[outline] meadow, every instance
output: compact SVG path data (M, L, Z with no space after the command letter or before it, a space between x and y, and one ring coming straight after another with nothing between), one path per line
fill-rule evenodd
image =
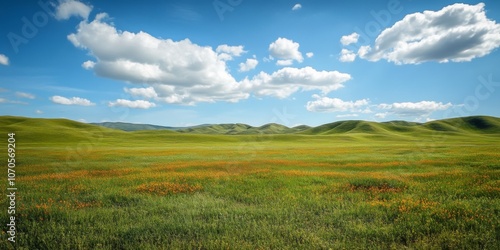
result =
M36 130L30 120L15 123L12 118L3 118L2 133L16 131L17 241L14 245L6 240L6 226L2 227L0 249L135 249L497 249L500 244L500 133L452 133L442 132L385 134L355 133L311 135L305 134L208 135L158 131L125 132L65 121L48 121ZM2 225L8 222L8 197L1 195L0 206L6 210L0 214ZM6 162L7 152L0 159Z

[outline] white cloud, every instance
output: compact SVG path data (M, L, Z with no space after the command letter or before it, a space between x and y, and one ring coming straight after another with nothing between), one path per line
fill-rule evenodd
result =
M124 91L129 94L135 97L141 97L149 99L157 98L158 96L156 92L153 87L148 87L146 88L124 88Z
M388 113L393 114L400 116L425 116L429 115L433 112L440 110L445 110L454 106L450 103L443 104L442 102L428 101L422 101L420 102L407 102L388 104L380 104L377 106L379 109L386 110Z
M71 105L90 106L95 105L95 103L93 103L87 99L83 98L77 97L68 98L60 96L52 96L50 99L53 103L65 105Z
M17 104L28 105L28 103L19 101L12 101L4 98L0 98L0 103L4 103Z
M359 34L355 32L349 35L343 36L342 35L340 42L345 46L355 43L357 43L359 38Z
M287 60L278 60L276 63L276 65L281 66L289 66L293 64L293 60L289 59Z
M340 55L339 60L342 62L351 62L355 61L356 57L356 55L353 51L346 49L342 49Z
M259 96L272 96L280 98L285 98L300 90L304 91L319 90L324 94L340 88L344 86L343 83L351 79L350 75L345 73L341 73L337 71L318 71L310 67L298 68L285 67L271 74L271 75L264 72L261 72L251 79L245 79L240 83L245 90L252 91Z
M302 5L298 3L296 4L292 7L293 12L294 11L298 10L302 8Z
M134 101L123 99L118 99L114 102L109 102L108 105L109 107L113 107L118 106L131 108L140 109L148 109L156 106L156 104L148 101L142 100L134 100Z
M145 32L134 33L126 31L119 31L112 25L105 21L108 15L101 13L90 23L86 21L80 23L76 32L67 36L74 46L87 50L96 59L82 63L83 67L93 71L99 76L142 85L146 88L124 88L125 92L132 95L167 103L187 105L194 105L200 102L216 102L220 101L233 102L248 98L252 94L259 96L272 96L280 98L284 98L300 90L304 91L317 90L327 93L342 87L343 83L351 79L351 75L334 71L317 71L310 67L300 68L284 68L270 74L261 72L250 79L246 78L240 81L235 80L225 62L234 56L240 56L244 53L243 46L232 46L224 45L218 46L215 50L211 47L197 45L188 39L177 41L156 38ZM299 44L284 38L280 38L270 45L271 54L267 60L273 60L275 56L279 59L280 63L304 60L298 50ZM255 56L240 64L240 71L249 70L257 65L258 61Z
M323 96L324 97L317 95L313 95L314 101L309 101L306 105L306 110L313 112L347 112L345 111L354 112L360 112L362 107L366 107L369 103L369 99L365 99L354 101L344 101L340 99L336 98L331 98Z
M62 0L56 8L55 18L58 20L66 20L70 18L72 16L79 16L84 19L87 20L90 13L93 7L85 4L81 2L74 0Z
M269 51L272 57L279 59L282 63L278 65L291 65L286 63L295 61L299 62L299 63L303 61L303 57L299 49L300 44L288 39L279 37L277 40L269 45Z
M240 72L244 72L249 71L255 68L258 64L258 60L257 60L253 58L249 58L244 62L246 63L240 63L239 66L239 70Z
M341 114L336 117L340 118L347 117L354 117L358 115L357 113L373 113L372 108L376 109L375 118L383 119L390 115L395 115L401 117L414 117L418 119L427 117L436 111L446 110L454 106L450 103L443 104L442 102L429 101L413 102L406 102L387 104L384 103L376 105L369 105L369 99L363 99L355 101L346 101L336 98L331 98L317 95L313 95L314 100L307 103L306 108L308 111L315 112L351 112L351 114Z
M0 65L5 65L5 66L9 65L9 58L3 54L0 54Z
M35 99L35 96L33 94L22 92L16 92L15 94L17 97L31 99Z
M409 14L389 28L385 29L376 39L373 47L369 46L361 47L358 53L361 58L373 61L384 59L397 64L417 64L430 61L445 62L459 62L470 61L475 58L485 56L500 46L500 24L487 18L483 3L472 5L458 3L445 7L438 11L425 11L421 13Z
M39 110L36 110L35 113L38 114L43 114L43 111Z
M174 41L170 39L158 39L145 32L134 33L126 31L119 31L112 25L104 21L108 15L101 13L91 22L81 22L76 33L68 35L68 39L77 47L88 50L96 59L91 69L99 76L120 80L132 83L152 85L161 100L169 103L192 104L197 102L236 101L247 98L249 94L240 92L238 83L229 72L225 60L221 59L218 53L208 46L200 46L187 39L179 41ZM220 53L232 56L237 56L244 53L242 46L232 46L222 45L217 48Z
M307 58L312 58L314 55L314 53L312 52L307 52L306 55Z
M83 68L88 70L93 69L96 63L92 61L88 60L89 61L85 61L82 65Z
M226 53L235 56L239 56L247 51L244 51L244 46L230 46L226 44L222 44L224 45L220 45L216 48L216 52L219 53Z
M224 44L223 45L219 45L216 49L216 51L219 55L218 54L219 59L225 61L232 60L234 55L235 56L237 57L241 56L241 54L245 53L248 51L244 51L244 46L231 46Z

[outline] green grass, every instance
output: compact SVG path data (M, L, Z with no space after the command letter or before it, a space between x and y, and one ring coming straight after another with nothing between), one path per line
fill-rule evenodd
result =
M343 125L344 133L327 133L336 126L314 135L296 134L207 135L180 133L166 130L125 132L64 120L54 120L1 117L1 133L16 132L17 196L18 249L497 249L500 242L500 134L496 132L496 119L469 118L432 122L453 127L456 131L435 129L424 124L350 122ZM0 249L15 249L7 240L4 227ZM7 196L1 195L0 206L7 208ZM0 221L6 225L8 218L5 212L0 214ZM0 160L6 162L7 155L2 154ZM279 126L269 125L270 130Z

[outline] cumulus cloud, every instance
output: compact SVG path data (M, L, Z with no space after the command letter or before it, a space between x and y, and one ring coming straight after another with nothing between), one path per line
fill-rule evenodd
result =
M276 63L276 65L281 66L289 66L293 64L293 60L289 59L287 60L278 60Z
M318 71L310 67L298 68L285 67L271 74L261 72L252 78L251 80L245 78L241 83L243 88L249 91L253 91L257 96L273 96L279 98L285 98L300 90L304 91L319 90L324 94L340 88L344 86L343 83L351 79L350 75L345 73L341 73L337 71Z
M158 97L157 93L156 92L153 87L149 87L145 88L124 88L124 91L129 94L135 97L140 97L149 99L153 99Z
M306 55L307 58L312 58L314 55L314 53L312 52L307 52Z
M317 95L313 95L314 101L309 101L306 105L306 110L313 112L347 112L345 111L354 112L361 112L363 107L367 106L369 104L369 100L365 99L354 101L344 101L338 98L331 98Z
M394 115L400 117L412 117L418 119L422 119L427 117L436 111L442 111L453 107L454 105L450 103L446 103L431 101L409 102L404 102L388 104L384 103L380 104L370 104L369 99L364 99L353 101L345 101L338 98L330 98L325 96L313 95L314 100L307 102L306 109L311 112L350 112L350 114L341 114L337 115L338 118L355 117L362 113L374 113L372 109L376 111L374 115L375 118L383 119L390 115Z
M35 96L33 94L22 92L16 92L15 94L17 97L31 99L35 99Z
M93 103L87 99L83 98L77 97L68 98L60 96L52 96L50 99L53 103L65 105L71 105L88 106L92 106L96 104L94 103Z
M286 67L270 74L261 72L250 79L246 78L239 83L242 90L248 93L253 93L257 96L270 96L280 98L285 98L298 91L306 91L319 90L325 94L338 89L344 86L343 83L351 79L351 75L335 71L318 71L310 67L298 68Z
M126 31L119 31L112 25L106 22L107 14L100 13L92 22L80 22L76 33L70 34L68 38L74 46L87 50L96 58L94 63L83 63L84 67L92 70L99 76L140 84L148 84L152 86L160 99L169 103L192 104L198 102L235 101L249 97L249 93L242 93L236 80L230 75L225 61L233 56L238 56L244 53L242 46L235 46L221 45L214 51L210 46L200 46L187 39L176 41L169 39L159 39L144 32L133 33ZM227 54L221 59L220 54Z
M258 64L258 60L257 60L253 58L248 58L244 63L240 63L239 66L239 70L240 72L244 72L249 71L255 68Z
M472 5L458 3L445 7L438 11L425 11L421 13L414 13L406 16L391 27L386 29L376 38L374 46L362 46L357 53L361 58L373 61L378 61L382 59L399 64L417 64L430 61L445 62L459 62L470 61L475 58L485 56L500 46L500 25L494 21L487 18L483 3Z
M94 68L95 64L95 62L88 60L89 61L85 61L82 65L83 68L89 70L93 68Z
M226 61L234 59L233 58L233 56L238 57L242 55L244 53L246 53L246 51L244 51L244 46L238 45L240 46L231 46L224 44L223 45L219 45L216 49L216 53L218 53L219 59Z
M346 49L342 49L340 55L339 60L342 62L351 62L355 61L356 57L356 55L353 51Z
M450 103L443 104L442 102L428 101L422 101L420 102L407 102L387 104L379 104L378 107L379 109L386 110L386 112L390 114L394 114L398 116L425 116L429 115L433 112L441 110L445 110L454 106Z
M279 37L278 39L269 45L269 51L272 57L279 59L278 65L290 65L293 61L302 62L303 58L302 54L299 50L300 45L292 40L286 39L288 38L283 38Z
M87 20L90 13L93 7L91 6L75 0L62 0L56 8L55 18L58 20L66 20L70 18L72 16L78 16L86 20Z
M40 110L36 110L35 113L38 114L43 114L44 112Z
M148 101L142 100L134 100L134 101L123 99L118 99L114 102L109 102L108 105L109 107L113 107L117 106L130 108L139 109L148 109L156 106L156 104Z
M199 85L188 88L177 88L173 86L161 84L152 85L158 96L156 100L172 104L193 105L200 102L209 102L211 103L220 101L233 102L237 102L240 100L248 98L249 94L241 91L240 84L236 83L236 84L227 85L225 86L220 84L207 86Z
M301 68L284 68L270 74L261 72L250 79L246 78L240 81L235 80L225 62L234 56L240 56L245 52L243 46L230 46L225 44L218 46L215 50L208 46L201 46L192 42L188 39L177 41L156 38L145 32L136 33L118 30L111 24L106 22L107 14L100 12L92 22L84 21L80 23L76 32L67 36L74 46L88 51L90 55L94 56L95 60L83 62L82 66L100 76L136 84L148 85L144 88L125 88L124 91L134 96L172 104L193 105L200 102L215 102L219 101L234 102L247 98L252 94L259 96L265 95L283 98L288 96L297 91L319 90L325 93L342 87L343 83L351 79L351 75L334 71L317 71L311 67ZM269 60L276 58L280 60L303 61L302 55L298 50L299 44L284 38L280 38L270 45L271 54ZM253 69L259 62L254 57L247 60L239 66L241 71ZM120 105L117 101L112 105Z
M340 42L345 46L352 44L357 43L359 38L359 34L355 32L351 34L350 35L342 36Z
M9 58L3 54L0 54L0 65L7 65L5 66L9 65Z
M294 11L298 10L302 8L302 5L298 3L296 4L292 7L293 12Z

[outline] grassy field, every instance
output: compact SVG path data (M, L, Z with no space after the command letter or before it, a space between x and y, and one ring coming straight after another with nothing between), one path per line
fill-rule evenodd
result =
M452 125L446 122L432 123L443 125L428 130L400 128L393 124L383 128L388 133L363 133L362 127L351 133L329 133L330 129L340 129L338 125L317 129L323 134L313 134L312 130L299 134L209 135L156 131L125 132L63 120L37 120L2 116L0 128L5 139L5 151L0 160L7 162L7 132L16 132L17 241L14 245L7 241L6 226L2 227L1 249L82 249L405 249L497 249L500 244L500 132L489 126L486 131L474 131L467 126L446 132L441 130ZM4 226L9 220L7 213L8 201L6 195L1 195L0 204L5 210L0 215L0 220ZM5 170L2 184L6 188L7 175Z

